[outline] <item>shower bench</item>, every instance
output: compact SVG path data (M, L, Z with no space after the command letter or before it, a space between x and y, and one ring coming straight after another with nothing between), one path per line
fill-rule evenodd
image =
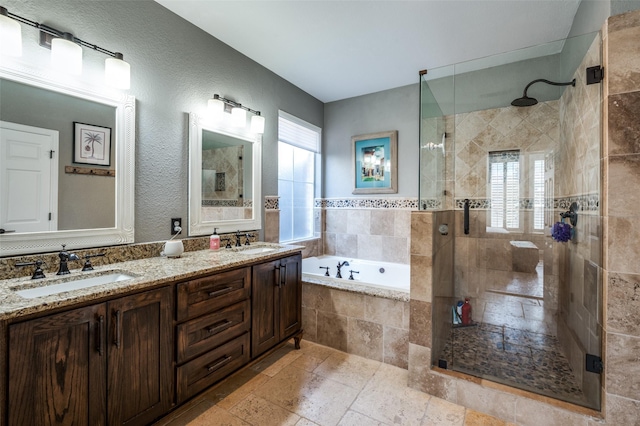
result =
M539 261L539 249L532 241L510 241L512 258L512 270L515 272L520 272L535 273L536 268Z

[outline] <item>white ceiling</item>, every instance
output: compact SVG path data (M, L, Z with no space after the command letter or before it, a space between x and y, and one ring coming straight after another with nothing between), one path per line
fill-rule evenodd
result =
M568 35L580 0L448 0L380 1L358 0L344 1L330 0L318 1L296 0L281 1L265 0L155 0L159 3L323 102L328 102L416 83L419 70L436 68L562 39Z

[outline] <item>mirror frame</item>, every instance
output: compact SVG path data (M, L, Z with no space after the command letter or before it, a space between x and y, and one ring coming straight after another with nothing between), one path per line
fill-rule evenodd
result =
M253 133L246 130L225 125L224 121L219 123L213 123L204 119L196 113L189 113L189 120L189 236L211 235L216 227L219 233L242 231L260 230L262 226L261 217L262 206L261 201L261 165L262 135ZM253 218L239 220L203 221L202 214L202 133L203 129L252 143L252 202Z
M0 66L0 77L8 80L115 107L115 115L116 129L112 136L115 144L116 193L115 202L115 227L103 228L25 233L7 233L0 235L0 257L57 251L61 249L61 244L66 244L67 249L76 249L134 243L135 177L135 97L119 91L98 87L75 81L71 82L56 78L45 70L35 69L29 66L19 64L12 67Z

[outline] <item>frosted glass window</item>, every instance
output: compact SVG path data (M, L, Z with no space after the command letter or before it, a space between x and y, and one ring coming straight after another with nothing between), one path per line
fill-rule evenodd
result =
M307 239L314 236L313 222L314 199L316 180L316 164L318 163L320 134L319 129L311 125L307 129L303 125L303 121L298 119L294 122L290 122L286 117L293 117L281 112L279 119L278 168L278 189L280 213L280 242L286 242ZM297 136L301 140L296 140Z

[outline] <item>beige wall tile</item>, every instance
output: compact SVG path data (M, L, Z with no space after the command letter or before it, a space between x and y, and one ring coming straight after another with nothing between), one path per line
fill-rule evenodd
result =
M334 348L344 352L347 352L347 343L348 321L347 317L345 316L327 312L319 311L317 315L317 343Z
M405 302L378 297L372 296L364 296L364 314L363 318L367 321L375 322L389 326L399 328L403 328L403 320L404 306Z
M432 323L432 307L431 303L417 300L410 300L410 333L409 338L411 343L412 343L426 347L431 347Z
M613 216L631 216L640 217L637 207L640 203L640 191L635 191L619 190L622 188L640 188L640 154L632 155L617 155L608 157L608 180L607 187L608 193L607 214ZM638 127L638 152L640 152L640 124ZM640 113L640 96L638 102L638 109Z
M463 380L456 380L457 396L457 403L471 409L483 412L507 421L514 421L515 417L517 396L501 392L491 389Z
M516 423L523 426L536 426L540 425L551 426L563 426L567 425L582 426L586 426L588 421L586 416L550 406L546 404L526 398L518 398L516 405Z
M411 219L411 255L416 254L420 255L431 256L432 252L432 226L433 216L431 212L419 211L421 212L412 212Z
M395 233L395 219L396 215L393 210L372 210L370 213L370 228L368 233L372 235L376 235L393 236Z
M640 111L640 87L634 92L612 95L607 99L609 115L608 122L608 155L634 154L640 154L640 124L638 118ZM640 37L640 26L638 33ZM640 76L640 71L636 71Z
M411 256L410 278L411 282L410 291L410 295L412 299L420 300L426 302L432 302L432 260L431 256L415 255Z
M326 232L333 233L347 233L347 220L348 210L342 209L326 209Z
M356 253L353 257L361 259L377 261L384 261L383 250L387 242L388 237L377 235L357 234L357 249Z
M393 365L404 369L408 368L409 333L409 331L405 329L386 326L383 327L383 363Z
M315 309L311 309L303 307L302 310L302 327L304 331L304 338L314 342L317 341L317 312Z
M370 234L371 222L371 215L372 211L368 209L356 209L352 210L347 210L347 233L351 234L368 235Z
M358 236L353 234L336 234L335 249L335 255L339 256L343 256L353 258L358 256Z
M640 359L638 355L640 352L640 338L611 333L607 333L607 340L605 372L607 392L628 398L634 399L638 399L640 394L640 380L629 379L640 377Z
M353 318L348 318L348 325L347 352L353 354L377 361L383 361L383 328L380 324Z
M610 332L627 334L633 336L640 337L640 297L638 297L640 286L640 275L621 274L612 272L608 274L607 320L607 328Z
M409 210L395 210L394 231L394 236L399 237L410 238L411 234L411 216L412 212Z
M619 396L607 393L606 398L605 416L607 425L631 425L636 426L640 425L640 416L637 414L640 413L640 400L624 398L619 397ZM591 422L589 426L596 426L602 423Z
M382 257L380 260L388 262L405 264L409 264L409 239L397 237L383 237L382 246Z
M607 243L608 255L608 270L625 273L640 273L640 262L637 261L640 259L640 244L637 243L640 241L640 221L635 217L610 217L608 219L608 239Z
M265 210L265 226L264 237L266 242L270 242L279 243L279 232L280 210Z
M637 41L640 37L640 25L638 23L640 12L634 11L628 13L609 18L608 47L608 61L607 65L609 86L609 95L640 90L640 50Z

